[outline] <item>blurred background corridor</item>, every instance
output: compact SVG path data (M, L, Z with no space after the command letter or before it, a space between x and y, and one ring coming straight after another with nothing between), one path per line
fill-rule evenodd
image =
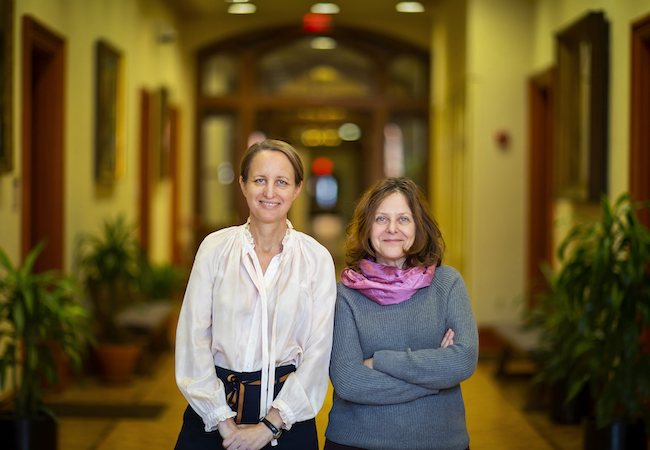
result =
M601 219L601 195L613 200L627 192L635 200L650 200L650 5L647 0L445 0L351 0L329 3L301 0L1 0L2 124L0 131L0 247L17 267L42 240L46 242L33 271L53 270L80 279L92 272L107 273L80 257L80 247L113 229L137 249L137 293L123 297L109 314L84 282L80 301L93 320L93 332L115 325L138 346L135 377L115 385L102 382L94 349L83 363L83 371L44 394L59 416L60 450L173 448L185 403L173 381L173 331L186 277L198 245L209 232L246 221L247 207L238 185L240 157L250 144L268 138L286 139L298 149L306 168L305 187L288 215L296 229L312 235L331 251L338 274L345 266L344 235L359 194L373 182L385 176L408 176L424 190L447 244L443 263L456 267L465 278L479 330L481 360L476 374L463 385L473 449L583 449L582 424L559 424L548 418L546 397L527 383L539 368L531 358L539 339L518 329L547 286L542 267L559 271L558 248L574 223ZM513 355L514 374L502 371L506 355ZM0 397L9 400L14 384L9 376ZM0 331L13 329L6 316L0 316ZM638 219L649 226L650 213L641 211ZM67 372L65 360L55 368ZM81 403L95 408L74 410ZM326 408L318 420L326 424Z

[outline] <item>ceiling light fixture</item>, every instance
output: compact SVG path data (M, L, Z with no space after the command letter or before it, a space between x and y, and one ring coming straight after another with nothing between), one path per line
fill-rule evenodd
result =
M323 50L334 49L337 45L337 41L330 37L317 37L312 39L310 43L310 47L314 49Z
M232 3L228 8L227 12L230 14L250 14L255 13L256 9L255 5L251 3Z
M396 9L398 12L409 13L420 13L425 11L424 6L420 2L404 1L406 2L401 2L396 5Z
M310 7L310 12L316 14L336 14L340 12L339 6L333 3L316 3Z

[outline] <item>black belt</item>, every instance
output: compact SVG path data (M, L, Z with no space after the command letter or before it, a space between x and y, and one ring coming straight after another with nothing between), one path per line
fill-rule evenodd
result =
M218 377L223 381L225 389L227 403L233 411L237 413L235 420L237 424L246 423L257 423L259 420L260 395L261 389L246 389L247 386L261 386L261 371L253 372L236 372L216 366L215 366ZM274 398L279 392L288 376L297 369L294 365L278 366L275 371L275 381Z

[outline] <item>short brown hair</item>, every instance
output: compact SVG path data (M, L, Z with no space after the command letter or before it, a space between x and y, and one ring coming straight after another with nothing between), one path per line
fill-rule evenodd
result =
M348 266L355 271L359 271L359 262L365 258L376 258L376 253L372 246L370 239L370 233L375 214L381 202L390 195L394 193L400 193L404 196L412 212L415 225L415 237L413 245L406 252L406 265L410 267L424 267L441 264L445 245L439 228L431 213L425 197L421 189L411 180L405 177L386 178L377 182L363 193L356 206L353 218L347 229L346 253Z
M250 168L253 159L256 154L263 150L277 151L283 153L289 160L294 170L296 185L300 185L304 178L304 169L302 161L295 148L290 144L284 141L276 139L267 139L261 142L258 142L250 146L246 151L241 162L240 174L243 181L247 181Z

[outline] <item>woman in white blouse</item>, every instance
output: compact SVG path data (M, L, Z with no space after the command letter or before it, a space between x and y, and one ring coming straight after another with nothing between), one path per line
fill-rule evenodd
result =
M295 230L287 218L288 211L301 190L304 174L302 162L292 146L280 140L268 140L250 146L242 160L239 183L251 212L247 223L213 232L204 239L197 252L180 312L176 340L176 382L189 404L176 446L176 450L199 449L257 450L262 448L318 450L315 419L328 389L328 369L332 342L334 305L336 296L334 265L330 253L313 238Z

